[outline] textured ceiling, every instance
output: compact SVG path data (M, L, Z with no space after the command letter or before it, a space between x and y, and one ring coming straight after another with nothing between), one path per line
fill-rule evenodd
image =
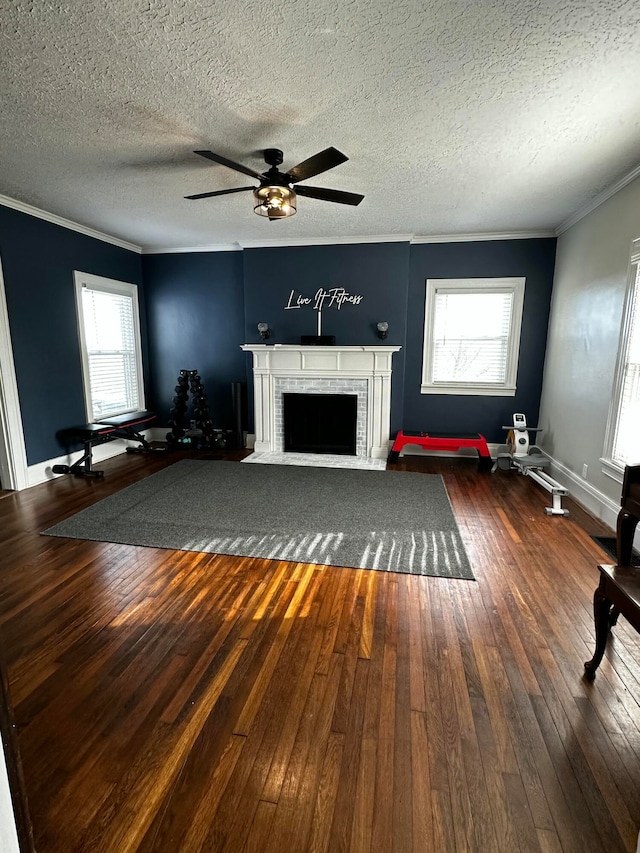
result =
M335 0L227 0L108 0L46 0L0 0L0 194L148 248L196 247L257 241L527 231L552 229L639 164L640 156L640 3L636 0ZM366 194L357 208L300 197L297 216L275 223L253 215L250 192L190 202L183 195L249 185L252 179L192 154L194 149L210 149L263 172L262 153L265 147L283 148L288 168L331 145L351 159L307 183Z

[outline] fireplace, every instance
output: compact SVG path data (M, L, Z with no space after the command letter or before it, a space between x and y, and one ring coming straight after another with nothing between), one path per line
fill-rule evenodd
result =
M312 394L284 393L283 397L284 451L347 455L356 455L357 395L345 394Z
M393 353L399 350L399 346L336 346L244 344L242 349L253 354L255 437L254 449L258 453L280 453L285 451L285 421L283 400L287 393L322 397L328 395L356 397L356 434L355 457L386 460L389 450L391 386L391 362Z

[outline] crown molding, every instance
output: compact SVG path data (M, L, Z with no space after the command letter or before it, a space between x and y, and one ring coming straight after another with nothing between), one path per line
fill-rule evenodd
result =
M432 236L414 236L411 240L411 244L425 244L459 242L474 242L528 239L552 238L556 236L552 229L543 230L512 232L496 232L440 235Z
M209 253L218 252L241 251L243 247L238 243L230 244L214 244L206 246L186 247L142 248L142 255L168 254L187 253Z
M0 204L24 213L85 235L140 254L143 250L140 246L102 232L40 209L28 204L0 194Z
M310 238L273 239L238 241L242 249L260 248L277 248L305 246L347 245L356 244L366 244L390 242L410 242L413 235L396 235L355 236L351 237Z
M81 224L4 195L0 193L0 204L7 207L116 246L141 254L193 253L239 251L246 248L269 248L305 246L342 245L393 242L408 242L413 245L455 242L473 242L547 238L559 236L626 186L640 176L640 163L611 186L600 193L575 212L554 229L508 232L487 232L460 234L429 235L382 235L335 238L308 238L249 240L228 244L215 244L202 246L149 248L141 246Z
M238 241L234 243L179 247L143 247L104 233L40 209L28 204L0 194L0 204L77 232L143 255L226 252L257 248L280 248L293 247L389 243L406 242L412 244L493 241L515 239L528 239L556 237L561 231L546 230L496 233L455 234L426 236L419 236L406 234L321 238L291 238ZM607 198L639 174L640 166L609 192ZM576 214L575 222L580 217Z
M279 248L316 246L392 243L405 242L411 244L490 241L547 238L552 238L556 236L552 229L544 230L513 232L438 235L434 236L398 235L385 235L321 238L289 238L239 241L231 244L215 244L203 246L185 247L143 248L141 252L145 255L161 254L235 251L258 248Z
M559 236L610 198L630 183L640 176L640 163L635 168L625 175L613 185L603 191L565 220L555 229L555 236Z

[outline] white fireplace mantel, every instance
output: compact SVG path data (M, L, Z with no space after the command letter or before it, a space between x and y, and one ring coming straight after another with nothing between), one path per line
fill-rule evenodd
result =
M363 388L366 404L363 408L365 423L359 424L359 429L364 437L357 454L379 459L387 459L390 430L390 412L392 355L402 347L381 345L369 346L340 346L243 344L241 348L253 354L255 430L255 452L282 452L281 395L279 388L283 381L312 380L307 390L311 393L353 393L348 380Z

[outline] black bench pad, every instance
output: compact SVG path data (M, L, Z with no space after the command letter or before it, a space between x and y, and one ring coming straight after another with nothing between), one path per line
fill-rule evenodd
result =
M140 425L151 421L156 418L156 414L150 411L140 411L142 412L129 413L101 420L99 424L117 427L130 427Z
M58 431L57 438L63 444L78 441L84 441L99 440L103 437L109 436L113 438L119 437L111 434L118 430L127 429L149 423L156 418L155 413L147 411L128 413L96 423L90 423L67 428Z

